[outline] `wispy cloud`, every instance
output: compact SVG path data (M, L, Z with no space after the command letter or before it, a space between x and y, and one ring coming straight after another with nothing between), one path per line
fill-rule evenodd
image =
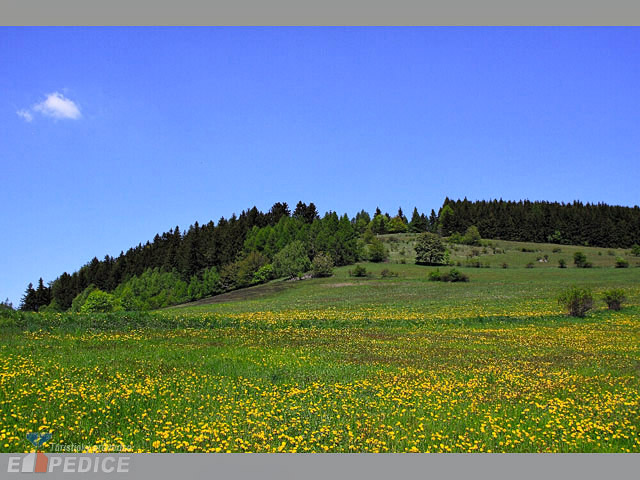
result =
M41 102L36 104L29 110L22 109L15 112L26 121L30 123L33 119L33 113L39 113L45 116L57 119L78 119L82 116L79 108L75 102L58 92L54 92L47 95L45 99Z
M33 117L31 113L27 110L21 109L16 112L18 116L22 117L26 122L31 122L33 119Z

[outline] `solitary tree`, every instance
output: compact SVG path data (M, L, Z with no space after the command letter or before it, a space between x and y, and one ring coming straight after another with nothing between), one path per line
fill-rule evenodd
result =
M330 277L333 273L333 262L330 256L326 255L323 253L318 253L314 258L312 264L312 271L314 277Z
M445 248L443 243L439 236L435 234L426 232L418 236L415 247L416 255L416 263L419 264L436 265L443 264L445 255Z

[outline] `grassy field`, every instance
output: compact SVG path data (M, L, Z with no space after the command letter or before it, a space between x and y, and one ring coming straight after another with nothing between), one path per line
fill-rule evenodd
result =
M482 266L501 267L506 263L507 267L524 267L530 263L534 263L534 268L547 267L557 268L559 259L564 259L568 266L573 266L573 254L579 251L585 254L594 267L614 267L617 257L623 258L633 267L640 267L640 257L631 256L630 249L618 249L552 244L545 244L496 240L483 241L483 246L471 246L455 244L449 246L452 262L463 266L470 262L480 262ZM418 234L381 235L380 237L389 250L391 263L414 263L416 257L412 246Z
M118 444L132 451L366 452L640 452L640 268L612 269L615 256L604 249L558 246L495 241L479 258L494 268L460 268L470 276L470 283L427 282L428 267L412 265L409 234L384 239L394 247L389 264L364 264L372 275L366 278L349 277L350 266L336 269L334 277L290 282L279 281L151 314L35 315L22 320L0 319L0 451L29 451L26 432L51 431L53 444L81 444L87 451ZM585 319L568 318L554 300L560 290L571 284L590 287L597 297L608 287L624 288L629 299L621 312L608 311L601 300ZM571 266L573 250L583 250L596 269L557 268L557 256L563 256ZM525 264L546 253L550 260L525 269ZM461 247L451 259L465 261L470 247ZM383 268L397 272L397 278L381 278ZM639 260L629 257L632 267Z

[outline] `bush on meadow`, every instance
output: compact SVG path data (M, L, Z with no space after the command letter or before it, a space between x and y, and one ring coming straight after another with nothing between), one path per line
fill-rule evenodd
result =
M629 266L629 262L622 257L616 257L615 264L615 268L628 268Z
M356 265L353 271L349 269L349 275L355 277L365 277L367 276L367 272L366 267L360 265Z
M622 304L626 299L625 293L623 289L610 289L603 292L603 298L608 307L608 309L617 311L621 309Z
M574 286L572 286L561 293L558 298L558 303L566 309L568 315L576 317L584 317L588 311L592 309L594 304L593 296L591 290L587 288L581 288Z

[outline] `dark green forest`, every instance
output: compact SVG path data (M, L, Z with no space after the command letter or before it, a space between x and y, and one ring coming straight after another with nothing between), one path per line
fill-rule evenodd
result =
M586 204L576 201L570 204L552 202L510 201L497 200L487 201L451 200L447 198L439 212L439 219L442 235L448 236L456 232L465 232L469 226L475 225L483 238L542 243L552 243L614 248L627 248L640 242L640 207L611 206L604 204Z
M283 277L294 278L311 271L318 276L326 275L332 266L349 265L361 260L382 261L386 259L384 248L376 238L378 234L431 232L446 237L466 232L470 226L476 226L482 238L624 248L640 243L640 208L591 204L493 200L487 201L451 200L447 198L437 213L432 209L428 215L415 208L408 219L401 208L393 216L376 209L372 216L363 209L352 218L332 212L320 216L315 205L299 202L292 213L287 203L277 203L265 214L254 207L236 215L203 225L195 223L183 232L178 226L124 252L116 258L107 255L100 261L97 256L72 274L65 272L47 285L40 279L36 288L29 284L19 308L30 311L108 311L113 309L140 310L159 308L205 297Z

